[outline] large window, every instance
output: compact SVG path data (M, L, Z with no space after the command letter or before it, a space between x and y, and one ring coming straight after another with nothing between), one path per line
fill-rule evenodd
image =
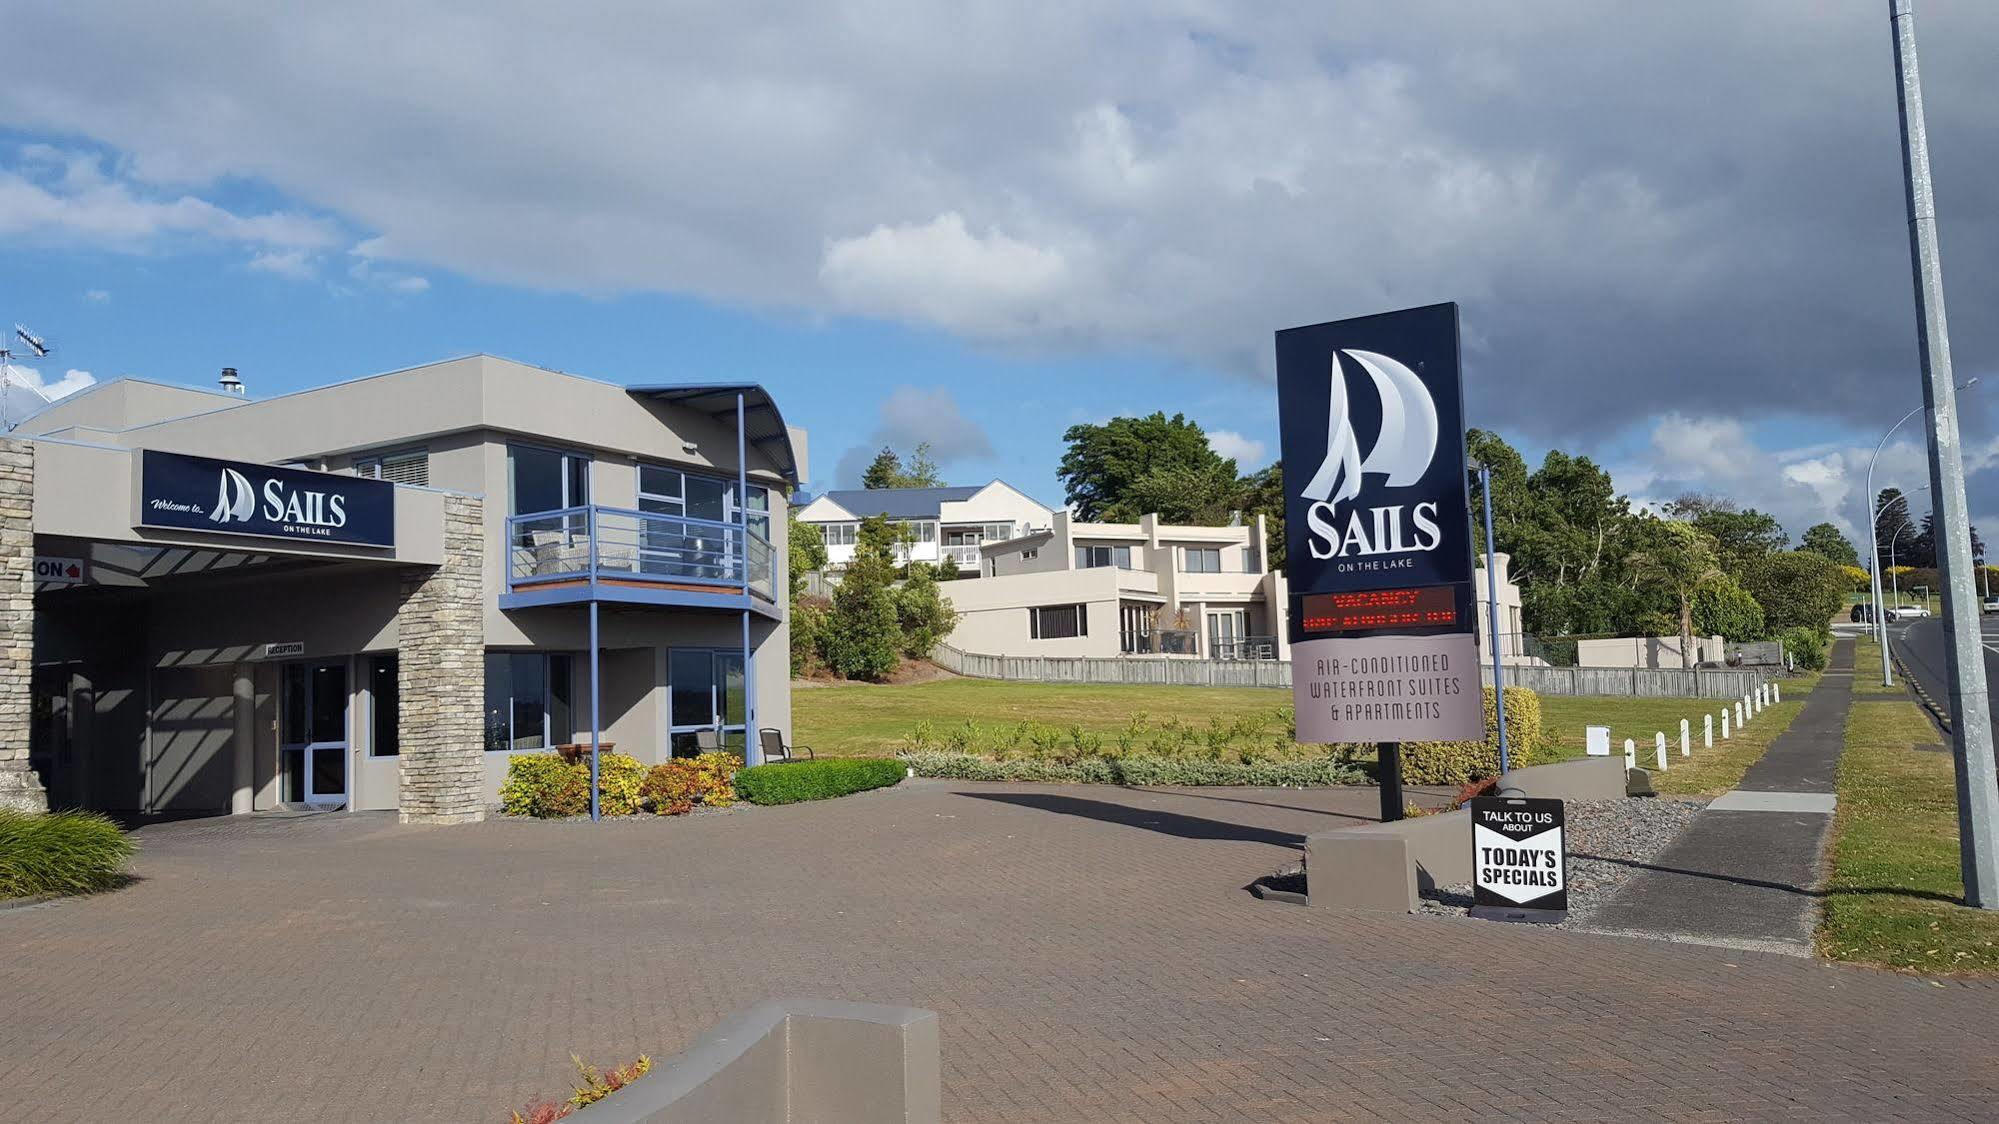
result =
M587 505L590 501L588 482L590 461L588 456L535 446L515 445L509 447L509 513L515 515L551 511Z
M1196 573L1221 573L1221 551L1219 547L1183 548L1183 572Z
M1087 606L1079 604L1067 605L1036 607L1027 609L1030 616L1030 638L1035 639L1054 639L1087 636Z
M670 746L675 757L698 753L704 731L734 752L742 753L747 724L744 665L742 649L673 648L668 655Z
M393 756L399 754L399 658L395 653L369 657L367 675L370 703L370 732L369 751L371 756Z
M368 478L381 479L400 484L425 486L429 484L427 450L418 449L357 459L354 463L355 474Z
M652 464L640 464L639 469L638 506L641 511L721 522L734 522L738 513L738 481L687 473L675 468ZM767 541L770 535L768 490L752 484L748 489L749 500L744 518L751 532Z
M1075 551L1075 564L1078 569L1109 567L1114 566L1121 569L1132 569L1132 548L1128 546L1076 546Z
M540 750L570 740L574 735L571 657L566 653L506 652L487 652L485 659L485 749L489 752Z
M857 538L858 523L830 523L820 525L820 530L824 543L828 546L855 545Z

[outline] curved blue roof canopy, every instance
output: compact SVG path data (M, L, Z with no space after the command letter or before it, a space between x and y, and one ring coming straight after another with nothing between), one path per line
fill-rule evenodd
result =
M772 397L759 384L653 384L627 387L628 393L637 398L651 398L707 415L730 429L736 424L738 397L742 400L745 438L749 446L766 455L788 483L794 486L800 484L797 460L788 429Z

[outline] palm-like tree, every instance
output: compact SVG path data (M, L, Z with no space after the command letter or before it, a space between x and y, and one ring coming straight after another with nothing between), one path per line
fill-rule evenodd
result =
M1631 556L1629 564L1638 583L1669 592L1678 598L1683 667L1694 667L1692 607L1694 594L1700 585L1721 575L1716 539L1688 523L1673 521L1657 521L1647 529L1646 546Z

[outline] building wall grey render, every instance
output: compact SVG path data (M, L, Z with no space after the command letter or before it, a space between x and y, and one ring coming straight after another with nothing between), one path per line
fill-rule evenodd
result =
M33 444L15 439L0 439L0 654L4 654L5 666L0 669L0 807L25 811L47 811L47 795L29 764L32 698L34 611L34 538L32 520L34 485L34 451Z
M483 701L485 596L482 567L485 540L481 499L449 494L444 505L444 563L435 569L414 569L404 574L398 615L399 667L400 819L407 823L467 823L484 819Z

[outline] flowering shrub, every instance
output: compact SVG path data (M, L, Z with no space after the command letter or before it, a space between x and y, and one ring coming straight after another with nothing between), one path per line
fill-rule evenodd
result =
M742 763L741 757L725 752L710 752L691 758L678 758L652 767L643 778L640 798L644 806L661 815L685 814L698 804L710 807L729 807L737 801L733 780Z
M588 758L569 763L554 753L515 754L509 758L508 775L500 790L502 808L508 815L559 818L589 813L590 769ZM639 810L646 766L628 755L608 752L599 755L599 805L601 814L608 816L629 815Z
M943 753L991 758L997 761L1032 761L1071 766L1087 760L1141 757L1149 759L1247 763L1307 760L1324 756L1323 748L1297 746L1294 725L1289 707L1243 715L1228 722L1216 717L1204 725L1184 722L1171 716L1156 721L1137 713L1121 728L1104 733L1074 725L1065 728L1029 721L985 725L969 721L948 727L920 721L895 748L905 754Z
M582 1083L573 1086L572 1094L565 1103L540 1098L511 1114L510 1124L550 1124L570 1116L577 1110L602 1100L649 1072L653 1064L650 1056L642 1055L634 1062L626 1066L603 1071L584 1062L578 1055L571 1055Z

